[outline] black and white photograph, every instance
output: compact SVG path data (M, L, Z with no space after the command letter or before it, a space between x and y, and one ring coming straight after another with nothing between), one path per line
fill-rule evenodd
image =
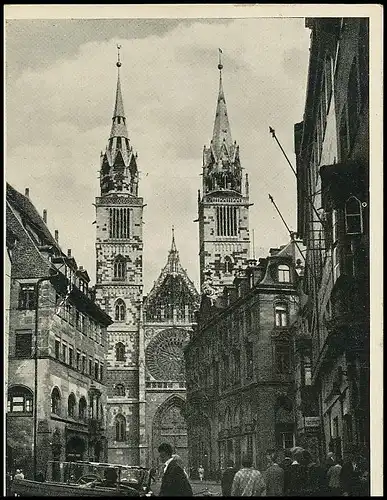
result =
M310 5L295 4L5 5L4 9L4 331L3 495L8 496L383 496L382 429L383 395L382 254L382 6L376 4Z

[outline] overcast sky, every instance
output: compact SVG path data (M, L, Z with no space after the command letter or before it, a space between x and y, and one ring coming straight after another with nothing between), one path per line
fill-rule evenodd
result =
M11 20L6 23L6 123L7 129L6 178L19 192L30 187L30 198L40 213L47 208L49 230L59 229L59 243L65 252L70 248L79 265L86 266L94 284L95 276L95 198L99 193L99 154L105 149L110 131L116 87L116 44L121 43L121 82L130 140L138 155L140 174L139 192L144 199L144 293L148 292L165 263L171 242L171 226L175 225L175 237L182 264L198 287L199 271L197 209L197 192L201 185L202 149L211 139L218 89L218 46L223 50L223 81L232 135L239 145L242 164L250 179L250 196L254 206L250 208L250 230L254 229L256 257L265 256L269 248L287 243L289 236L268 198L268 192L272 195L291 228L296 231L296 186L295 177L268 131L269 125L273 127L290 159L294 162L293 125L302 119L305 101L310 35L303 18L236 19L28 20Z

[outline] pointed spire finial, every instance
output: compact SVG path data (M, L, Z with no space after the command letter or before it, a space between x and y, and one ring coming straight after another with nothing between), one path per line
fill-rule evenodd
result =
M231 153L233 145L227 111L222 79L222 71L223 67L221 59L222 49L219 48L219 62L218 66L219 72L219 88L213 133L211 144L216 155L219 155L221 148L224 144Z
M120 60L120 53L121 45L119 44L117 44L117 61L116 65L119 69L120 68L122 64Z
M174 229L174 225L172 225L172 237L171 252L175 252L177 251L175 241Z
M220 71L224 68L223 67L221 59L222 49L220 48L218 49L219 53L219 57L218 68Z

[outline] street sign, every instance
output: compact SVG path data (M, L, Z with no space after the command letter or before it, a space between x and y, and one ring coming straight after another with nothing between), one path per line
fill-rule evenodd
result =
M320 424L320 417L316 416L318 417L305 417L305 427L318 427Z

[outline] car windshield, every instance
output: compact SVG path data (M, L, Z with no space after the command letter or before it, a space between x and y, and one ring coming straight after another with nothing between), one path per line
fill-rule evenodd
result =
M64 482L69 484L95 482L112 483L119 482L120 484L137 487L145 486L148 475L148 470L144 468L132 466L126 466L118 464L114 464L87 462L52 462L48 463L47 480L57 482Z

